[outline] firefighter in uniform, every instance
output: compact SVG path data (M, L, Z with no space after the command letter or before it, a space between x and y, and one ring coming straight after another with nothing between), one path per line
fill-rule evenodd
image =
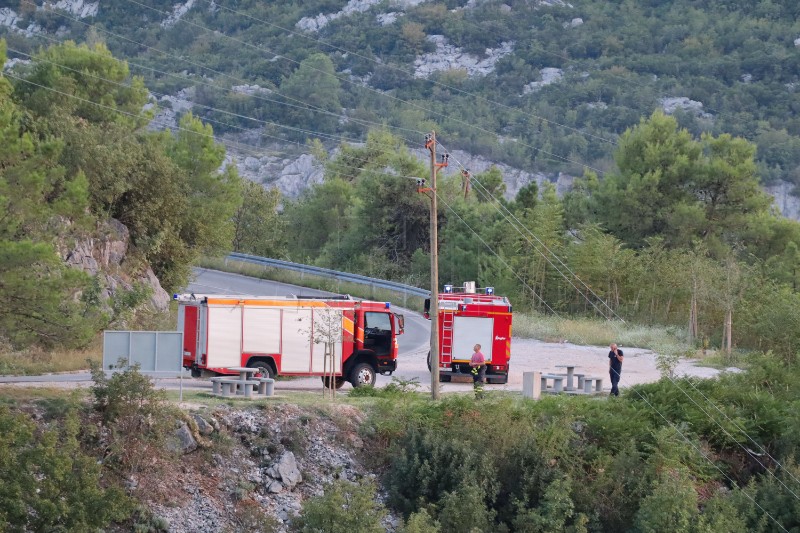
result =
M476 344L473 349L474 351L470 361L471 372L473 376L473 385L476 398L481 399L484 395L483 388L483 384L485 376L485 356L481 353L481 344Z

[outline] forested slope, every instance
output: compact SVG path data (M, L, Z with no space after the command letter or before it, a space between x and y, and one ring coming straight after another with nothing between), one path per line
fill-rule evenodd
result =
M526 169L581 174L585 164L606 171L618 135L657 108L666 108L691 132L731 133L755 142L761 180L799 180L800 149L797 89L800 70L798 7L794 1L701 0L604 2L599 0L557 1L420 1L388 2L315 0L303 3L196 1L173 5L171 0L102 1L77 7L75 2L62 2L62 9L34 9L32 0L11 3L18 30L5 30L13 49L28 52L51 39L103 40L117 56L133 61L133 72L144 76L150 89L165 94L195 86L196 114L217 120L217 132L263 127L263 139L360 138L378 122L404 128L411 141L419 142L414 132L434 127L454 146ZM46 33L23 34L32 22Z
M472 193L463 195L460 163L454 160L440 187L441 279L456 283L471 278L509 294L518 308L554 313L584 313L689 327L693 341L778 351L790 361L797 354L798 278L798 225L776 217L758 186L776 177L791 178L799 158L794 90L798 75L797 6L791 2L435 2L189 2L175 6L163 1L63 2L56 8L23 1L3 11L10 54L23 61L6 72L15 85L14 103L30 120L14 119L43 139L65 143L53 164L87 180L83 197L90 214L115 217L131 229L131 240L167 288L179 287L195 257L232 248L427 285L427 202L409 178L429 172L407 149L433 128L449 149L458 147L527 168L578 175L574 191L559 199L550 187L525 186L511 203L503 199L503 176L495 169L471 177ZM325 165L323 180L297 199L283 199L255 184L241 184L230 166L217 175L225 155L215 140L258 154L261 145L277 139L301 144ZM67 36L89 42L91 46L55 45ZM331 158L318 142L341 146ZM145 126L160 129L171 121L171 133L151 132ZM103 43L126 64L112 60Z

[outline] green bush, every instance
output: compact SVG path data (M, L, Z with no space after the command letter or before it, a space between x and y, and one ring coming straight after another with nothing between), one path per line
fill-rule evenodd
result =
M121 360L119 366L124 369L108 377L97 363L91 363L93 408L100 417L102 426L108 430L102 444L107 450L106 462L126 474L154 468L158 461L153 459L168 459L176 454L170 448L177 422L182 416L167 400L166 391L155 388L150 378L140 373L137 365L126 368Z
M65 531L88 532L107 527L110 523L126 520L132 511L131 502L122 490L114 487L107 487L102 474L102 468L96 459L83 453L79 442L80 422L74 404L61 418L53 421L48 428L39 428L28 415L12 412L6 407L0 405L0 531Z
M303 533L351 533L355 532L364 533L380 533L385 531L382 521L386 514L384 507L376 501L376 488L373 482L365 480L356 483L340 480L326 486L322 495L313 497L306 501L298 517L292 524L294 530Z
M552 397L533 402L506 397L477 402L467 396L448 397L438 402L420 399L400 407L392 400L376 403L365 435L386 452L384 482L391 506L424 531L574 531L688 531L695 533L718 531L775 531L775 524L758 505L788 528L797 525L800 509L778 480L791 487L789 474L800 477L792 458L796 456L800 426L796 414L800 370L768 355L753 358L748 371L711 380L666 380L637 387L624 398L611 402L597 399ZM746 449L760 450L750 437L771 454L756 461ZM776 479L762 468L775 469Z

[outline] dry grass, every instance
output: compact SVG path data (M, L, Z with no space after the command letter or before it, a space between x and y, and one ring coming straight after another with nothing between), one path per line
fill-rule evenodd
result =
M263 267L250 263L224 259L206 259L201 261L200 266L212 269L246 275L252 277L296 285L341 294L349 294L358 298L380 301L388 301L395 305L422 312L424 299L420 297L405 295L405 293L376 288L356 283L339 281L308 274L281 269Z
M6 386L0 388L0 405L5 404L14 404L40 400L62 400L72 398L77 398L84 399L88 397L89 389L76 389L68 390L58 387L26 387Z
M86 370L90 367L87 360L100 362L102 358L102 338L98 337L89 347L83 349L55 350L46 350L39 348L34 348L18 351L11 351L0 353L0 375L38 375L50 373Z
M677 328L662 326L650 326L588 318L572 319L532 314L514 313L514 335L524 338L534 338L549 342L568 342L580 345L608 345L613 342L630 347L664 350L679 353L684 353L691 349L686 340L685 333Z

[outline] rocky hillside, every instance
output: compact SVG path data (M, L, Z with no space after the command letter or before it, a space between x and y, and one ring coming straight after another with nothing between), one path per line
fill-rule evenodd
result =
M133 73L143 76L161 110L156 127L170 127L188 109L208 120L224 138L244 175L275 185L290 197L321 177L302 148L308 138L322 139L332 150L338 141L362 142L368 129L383 124L402 132L410 146L419 142L424 129L435 128L451 150L461 149L475 170L485 161L505 165L510 195L526 180L569 182L564 176L580 176L586 166L607 171L616 136L658 108L674 116L694 134L730 132L757 143L760 175L767 185L800 180L800 123L793 103L800 78L798 7L794 1L655 1L633 7L596 0L531 0L502 2L491 0L317 0L295 4L189 0L178 3L166 0L130 1L39 0L0 8L0 24L12 48L11 62L24 62L39 45L66 38L107 43L115 55L129 60Z
M167 491L138 492L157 519L167 524L169 532L223 531L240 530L252 517L262 513L277 526L274 531L287 531L288 523L297 515L306 499L322 493L324 486L338 479L353 481L374 477L363 461L369 453L357 431L364 415L353 406L335 405L321 409L278 404L256 408L240 407L219 407L210 409L196 405L191 411L191 421L179 428L181 458L175 469ZM164 486L165 480L132 478L128 483L133 487Z

